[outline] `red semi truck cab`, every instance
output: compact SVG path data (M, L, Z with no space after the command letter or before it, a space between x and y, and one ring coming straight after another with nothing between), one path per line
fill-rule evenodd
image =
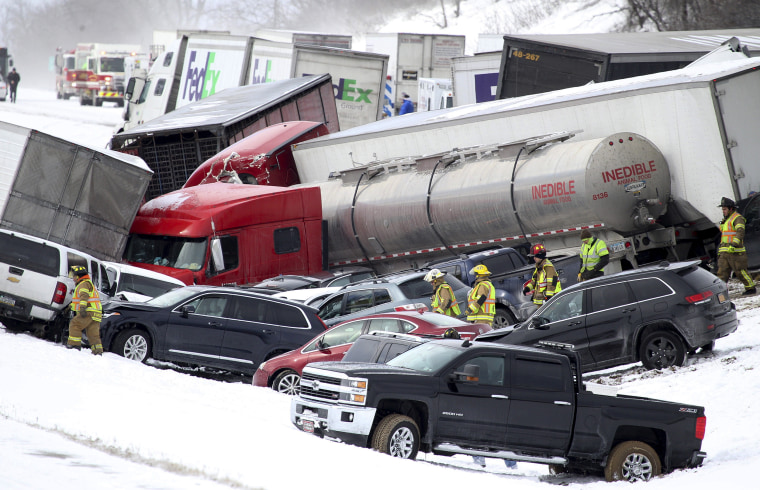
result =
M177 278L188 284L227 285L241 285L252 284L279 274L310 274L323 270L322 247L322 208L319 188L285 188L281 187L223 183L217 182L174 191L151 200L141 207L133 223L123 259L132 265L163 273Z

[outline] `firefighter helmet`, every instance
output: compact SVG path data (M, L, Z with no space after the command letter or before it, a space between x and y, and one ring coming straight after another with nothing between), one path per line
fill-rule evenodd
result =
M474 266L470 271L469 270L470 274L481 275L488 275L492 274L490 272L485 265L481 264Z
M531 249L531 253L528 255L532 257L545 258L546 256L546 250L544 245L542 244L535 244Z
M734 201L729 198L725 197L722 197L720 205L717 207L725 207L731 209L736 209L736 205Z
M445 272L442 272L438 269L432 269L424 276L424 280L428 282L432 282L436 279L440 278L444 278Z
M74 277L80 277L86 275L88 273L86 268L82 266L78 265L75 265L70 267L71 276Z
M452 328L448 328L443 334L443 338L452 339L459 339L461 338L459 334L456 330Z

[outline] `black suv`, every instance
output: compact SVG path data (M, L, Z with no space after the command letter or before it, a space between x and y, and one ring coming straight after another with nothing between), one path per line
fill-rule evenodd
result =
M476 340L491 341L507 344L533 345L542 340L572 343L581 356L584 372L640 361L648 370L682 365L687 354L700 348L711 349L714 341L735 331L738 324L735 306L729 299L726 284L694 262L664 263L610 275L576 284L563 290L540 308L527 320L514 328L504 328L480 335Z
M326 326L316 314L316 310L303 304L259 294L240 289L208 286L187 286L169 292L143 303L114 302L105 307L101 327L102 342L105 349L131 359L143 362L150 358L249 374L253 374L262 361L297 348L325 331Z

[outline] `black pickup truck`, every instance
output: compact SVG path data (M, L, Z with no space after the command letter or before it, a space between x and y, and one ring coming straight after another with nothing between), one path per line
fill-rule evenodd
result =
M535 269L534 261L525 259L529 247L493 247L480 251L427 263L425 267L436 268L454 276L469 286L473 286L477 276L469 272L475 265L484 264L491 273L491 280L496 290L496 300L497 304L493 327L497 329L525 320L535 309L528 297L524 296L522 292L525 282L530 280ZM563 256L549 256L557 271L563 288L576 283L580 265L580 258L578 254Z
M300 396L294 398L291 407L291 421L297 428L317 435L376 450L401 458L414 459L419 451L448 456L462 454L549 464L554 472L604 473L607 480L647 480L663 472L700 465L706 456L701 450L706 423L703 407L633 396L595 394L588 390L582 381L578 355L566 343L537 348L455 340L433 340L401 354L384 365L340 362L311 364L303 370Z

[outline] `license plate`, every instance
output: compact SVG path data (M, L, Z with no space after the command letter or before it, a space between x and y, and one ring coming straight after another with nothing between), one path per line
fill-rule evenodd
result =
M313 420L303 419L303 423L302 425L303 431L310 433L314 433L315 423Z
M718 297L719 303L721 303L725 302L727 298L726 297L724 294L725 293L719 293Z
M612 243L610 247L611 251L616 253L619 252L623 252L625 249L625 242L620 241L622 242L618 242Z
M5 305L15 306L15 299L0 295L0 303L7 304Z

